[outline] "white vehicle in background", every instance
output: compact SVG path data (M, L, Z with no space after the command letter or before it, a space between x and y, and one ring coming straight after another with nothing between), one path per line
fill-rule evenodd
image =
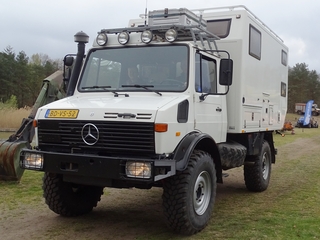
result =
M75 40L78 44L78 53L68 85L67 97L39 108L35 118L36 149L22 151L20 163L22 168L45 172L43 186L46 202L51 210L63 216L74 216L90 212L100 199L104 187L149 189L155 187L163 187L163 206L168 226L179 233L192 234L202 230L207 224L212 214L215 200L217 183L223 183L223 170L244 166L244 178L246 186L250 191L260 192L266 190L269 184L272 163L276 160L276 151L273 141L273 132L283 127L287 108L288 49L280 38L244 6L203 9L191 11L184 9L169 9L150 11L147 19L131 20L129 28L101 29L93 46L85 55L84 47L89 37L81 32L75 35ZM128 83L128 68L136 68L139 74L135 82Z
M306 103L295 103L295 112L300 115L306 114L305 113L306 107ZM314 116L318 116L320 113L320 109L319 109L317 104L313 103L315 104L312 104L311 115Z

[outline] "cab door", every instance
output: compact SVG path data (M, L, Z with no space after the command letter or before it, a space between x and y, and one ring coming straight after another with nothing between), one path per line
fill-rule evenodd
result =
M217 61L208 55L204 54L196 53L195 60L195 99L194 97L195 107L194 109L195 113L195 129L201 132L209 134L217 143L225 141L226 135L226 116L227 112L225 95L218 95L217 66Z

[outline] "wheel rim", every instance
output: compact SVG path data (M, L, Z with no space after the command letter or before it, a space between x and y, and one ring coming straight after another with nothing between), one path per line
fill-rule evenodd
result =
M194 194L193 203L195 212L199 215L202 215L207 209L210 202L210 201L212 190L211 178L208 172L204 171L198 175L198 176L194 186Z
M263 178L266 180L268 178L270 169L270 162L267 155L267 153L266 151L263 155L262 160L262 170Z

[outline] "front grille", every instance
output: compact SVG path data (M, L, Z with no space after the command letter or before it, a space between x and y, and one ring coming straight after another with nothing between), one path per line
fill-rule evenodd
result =
M105 112L104 118L107 119L107 118L111 119L122 118L122 115L121 117L118 115L123 113L109 112ZM152 118L152 114L150 113L138 113L132 118L141 119L150 119Z
M39 148L44 151L58 151L63 152L86 153L97 154L102 155L117 154L121 153L123 155L137 154L142 155L151 154L155 154L154 133L154 123L130 122L108 121L92 121L92 122L72 120L39 120L38 123ZM83 141L81 133L84 126L89 123L92 124L99 130L99 139L95 144L89 145ZM86 141L90 144L91 142Z

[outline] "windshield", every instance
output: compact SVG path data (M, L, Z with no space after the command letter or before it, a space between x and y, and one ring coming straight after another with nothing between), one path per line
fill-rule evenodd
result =
M109 92L128 91L155 91L162 92L171 91L175 92L184 91L187 86L188 69L187 65L188 53L188 46L182 45L149 46L138 47L127 47L103 49L96 49L89 52L86 64L80 80L78 91L82 92L103 91Z

